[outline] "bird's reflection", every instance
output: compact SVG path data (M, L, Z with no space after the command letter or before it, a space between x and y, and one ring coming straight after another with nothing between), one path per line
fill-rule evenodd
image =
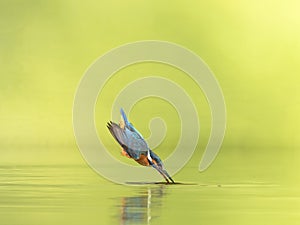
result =
M125 197L121 198L121 207L120 217L121 223L119 223L123 225L136 224L150 224L152 219L158 216L158 211L161 206L162 198L164 195L164 185L153 187L145 187L140 190L139 194L135 196Z

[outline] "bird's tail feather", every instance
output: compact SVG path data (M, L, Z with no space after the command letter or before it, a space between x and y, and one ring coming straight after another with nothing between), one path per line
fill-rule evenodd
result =
M124 121L127 126L129 125L129 122L125 113L123 109L121 107L120 112Z

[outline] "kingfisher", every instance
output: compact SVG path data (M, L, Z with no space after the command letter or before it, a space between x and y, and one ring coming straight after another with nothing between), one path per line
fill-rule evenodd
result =
M134 160L138 163L143 166L150 166L155 169L163 176L167 183L175 183L174 181L165 169L161 159L150 149L147 143L139 131L134 127L132 123L130 123L123 109L121 107L120 111L121 115L121 119L119 124L111 121L107 123L107 127L112 135L122 148L121 153L122 155Z

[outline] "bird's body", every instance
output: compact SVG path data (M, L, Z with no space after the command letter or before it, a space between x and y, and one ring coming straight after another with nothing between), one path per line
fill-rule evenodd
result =
M173 179L172 179L164 168L161 159L151 150L141 134L137 130L128 120L123 110L121 108L121 120L119 124L112 122L108 122L107 126L112 135L121 146L122 148L122 155L127 156L125 157L131 158L141 165L146 166L151 166L157 170L165 179L168 183L170 182L174 183Z

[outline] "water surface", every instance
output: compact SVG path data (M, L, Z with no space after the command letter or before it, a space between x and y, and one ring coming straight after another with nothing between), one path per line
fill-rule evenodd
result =
M297 188L273 183L251 182L228 182L216 183L212 182L204 183L199 182L189 185L139 184L127 186L117 185L103 179L86 165L46 166L38 165L34 166L0 166L0 218L1 224L9 225L62 224L182 224L186 223L194 224L297 224L300 220L300 198Z

